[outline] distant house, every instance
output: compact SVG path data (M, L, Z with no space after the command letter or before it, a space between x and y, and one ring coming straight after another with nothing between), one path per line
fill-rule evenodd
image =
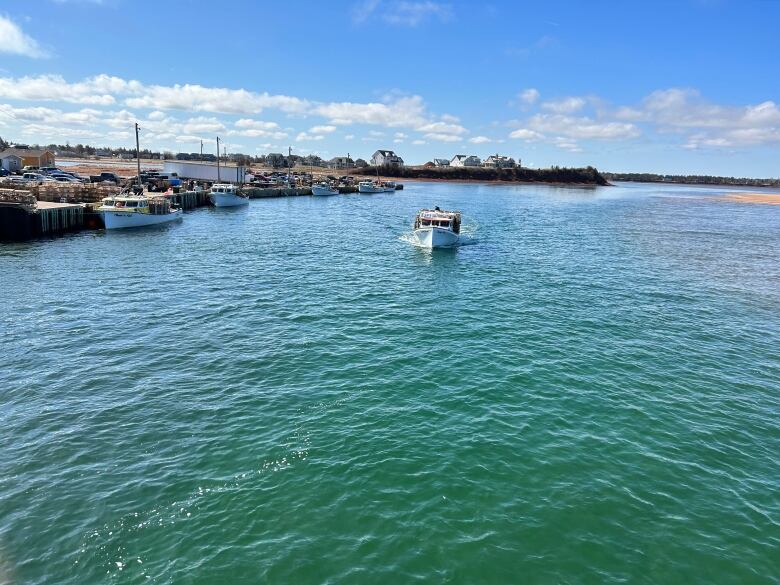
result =
M388 166L403 167L404 163L403 159L391 150L378 150L371 156L371 166Z
M455 155L450 162L450 166L455 167L479 167L481 163L481 159L474 155Z
M55 166L55 157L54 153L48 150L42 150L17 147L15 148L9 148L0 153L0 158L4 158L7 156L15 156L21 159L23 166L35 166L42 167Z
M334 157L327 162L328 168L335 169L344 169L355 168L355 162L349 157Z
M355 160L355 167L358 168L364 168L368 166L368 162L361 158L359 158Z
M448 159L437 158L433 159L433 165L436 167L445 167L450 166L450 160Z
M312 154L300 158L297 162L295 166L298 167L322 167L326 166L326 164L321 157Z
M482 164L483 167L492 168L514 168L516 164L514 159L510 157L495 155L490 155Z
M277 168L286 166L286 158L283 154L279 153L270 153L265 157L266 163L274 168Z
M0 166L7 171L12 172L20 171L24 165L22 163L22 158L14 154L10 154L2 153L0 156Z

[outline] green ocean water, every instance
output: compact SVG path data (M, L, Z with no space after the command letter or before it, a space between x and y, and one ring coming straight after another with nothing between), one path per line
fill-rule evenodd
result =
M780 207L726 202L722 190L668 185L626 185L596 189L412 183L396 194L254 200L247 209L197 209L179 225L122 233L87 232L62 238L0 247L0 397L0 584L166 583L193 584L539 583L544 584L663 583L780 584ZM456 250L424 251L406 242L416 209L432 205L462 210L471 243Z

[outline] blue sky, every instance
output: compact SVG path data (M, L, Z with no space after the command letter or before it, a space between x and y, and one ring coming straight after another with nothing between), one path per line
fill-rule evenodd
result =
M780 3L771 1L683 0L672 2L462 2L366 0L338 2L236 2L116 0L42 0L0 3L0 136L20 142L82 142L97 145L132 146L132 122L140 122L144 146L174 151L197 151L202 138L210 151L218 134L231 150L253 154L285 151L289 144L295 153L368 158L376 148L392 148L412 164L460 154L509 154L531 166L595 166L603 170L780 177L780 34Z

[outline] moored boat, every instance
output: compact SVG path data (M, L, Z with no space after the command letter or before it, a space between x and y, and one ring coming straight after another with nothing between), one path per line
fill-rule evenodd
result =
M210 190L209 197L215 207L233 207L248 204L249 200L248 195L241 193L235 185L228 183L215 183Z
M461 213L456 211L444 211L437 207L433 210L427 209L421 210L416 217L414 225L414 233L415 239L420 246L428 248L436 248L451 247L456 245L460 242Z
M339 192L338 188L332 186L328 183L324 182L320 182L312 186L312 194L316 196L325 196L338 195Z
M391 182L383 182L377 181L366 180L358 182L358 191L361 193L371 193L394 192L396 189L395 183Z
M180 220L182 216L182 210L173 208L169 199L161 195L151 195L137 190L133 192L123 193L115 196L104 198L101 206L96 209L101 213L106 229L118 229L149 226Z

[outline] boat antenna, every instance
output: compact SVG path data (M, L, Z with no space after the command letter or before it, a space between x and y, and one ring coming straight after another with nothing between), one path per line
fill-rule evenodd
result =
M140 156L139 133L139 126L137 122L135 124L136 146L137 170L137 183L140 188L142 188L141 178L140 161Z
M217 175L218 173L217 182L219 183L221 182L220 177L220 173L219 152L219 144L220 140L218 136L217 137Z

